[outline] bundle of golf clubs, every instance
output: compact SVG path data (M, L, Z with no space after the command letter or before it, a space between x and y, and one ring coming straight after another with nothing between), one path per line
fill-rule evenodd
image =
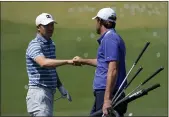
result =
M148 91L149 92L161 86L160 85L159 83L153 85L146 89L142 89L138 91L139 88L145 84L156 75L164 69L165 68L161 67L155 71L155 72L142 82L133 90L123 98L119 100L118 100L119 98L124 92L131 83L142 70L144 68L140 67L135 74L130 80L125 87L124 84L126 81L133 68L135 67L140 59L147 48L149 46L150 42L147 42L139 55L136 60L133 64L131 68L124 79L119 88L113 97L112 101L111 108L108 109L108 113L110 113L105 117L109 116L107 117L120 117L118 113L115 109L115 107L116 107L120 104L125 103L129 103L137 99L146 95L148 95ZM100 110L96 112L89 116L94 117L98 117L102 112L102 110ZM121 88L124 87L123 89ZM104 116L103 114L102 116Z

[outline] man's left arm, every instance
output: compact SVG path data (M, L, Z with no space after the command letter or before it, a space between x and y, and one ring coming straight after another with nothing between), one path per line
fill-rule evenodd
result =
M111 100L112 92L115 86L116 82L116 78L118 71L118 62L116 61L112 61L110 62L109 63L108 68L107 79L105 92L104 99L104 106L106 106L102 109L106 109L106 110L103 110L105 114L109 114L107 113L107 108L111 107Z
M111 98L113 90L114 90L117 78L118 69L119 59L119 53L118 42L114 39L107 39L103 42L103 46L105 55L105 60L108 64L107 80L106 85L105 93L104 98L104 102L102 110L103 110L103 114L107 115L108 114L107 109L107 108L111 107Z

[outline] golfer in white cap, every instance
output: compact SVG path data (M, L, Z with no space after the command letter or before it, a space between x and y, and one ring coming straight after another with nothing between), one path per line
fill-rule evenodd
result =
M67 98L70 102L71 101L71 97L68 92L64 87L59 79L59 77L56 71L56 67L63 65L73 65L73 61L71 60L56 60L55 49L55 45L51 38L54 30L54 24L56 23L52 16L47 13L43 13L38 16L37 17L35 22L36 24L37 30L37 34L35 38L30 42L26 51L26 63L27 71L29 79L29 87L26 98L27 108L28 113L32 116L53 116L53 108L54 96L56 89L57 88L58 88L63 97Z
M97 41L99 46L98 49L97 53L97 57L93 59L84 59L78 56L74 57L73 61L78 64L94 66L96 67L96 70L93 83L93 88L95 100L94 101L93 107L90 114L92 115L94 113L102 109L102 113L97 116L102 116L103 113L106 117L109 113L108 114L108 110L111 106L111 101L114 95L117 91L124 79L126 75L125 59L126 51L125 44L123 40L120 36L116 31L115 29L116 23L116 14L114 10L110 8L103 8L101 9L100 9L96 16L91 19L96 19L96 31L100 36L100 37ZM127 109L127 104L122 104L115 108L115 110L120 114L118 115L123 116ZM126 95L123 93L119 99L122 99Z

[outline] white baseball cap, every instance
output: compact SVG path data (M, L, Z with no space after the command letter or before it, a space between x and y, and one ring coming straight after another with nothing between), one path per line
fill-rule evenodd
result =
M110 17L115 16L116 18L116 14L114 10L110 8L103 8L100 10L99 11L96 16L91 19L96 19L98 17L102 19L107 21L116 22L115 20L110 19Z
M41 14L36 17L36 21L35 22L36 26L41 25L39 24L46 25L52 22L57 23L53 18L51 14L45 13L43 13Z

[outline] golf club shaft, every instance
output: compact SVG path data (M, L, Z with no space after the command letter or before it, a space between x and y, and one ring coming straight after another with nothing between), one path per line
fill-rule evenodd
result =
M149 46L150 42L147 42L143 49L139 55L135 62L135 66L136 65L143 54L147 48Z
M126 96L126 97L131 94L140 87L144 85L145 84L156 75L165 68L161 67L157 70L155 71L157 72L155 72L150 76L143 82L138 86L131 92Z
M124 89L127 89L128 87L131 83L136 77L136 75L137 77L140 72L141 72L143 68L141 66L137 71L136 73L128 83L125 87Z
M126 80L128 76L134 67L135 65L134 63L133 65L126 76L119 88L115 94L112 100L112 103L116 97L121 89L121 88Z
M128 94L124 97L127 97L135 91L142 86L141 84L139 85L133 90Z
M164 69L163 67L160 67L157 71L153 73L150 77L145 80L142 84L143 85L146 83L152 78Z
M64 97L62 96L60 97L55 99L54 101L56 101Z
M139 55L136 60L127 74L119 88L115 94L112 100L113 102L114 100L118 94L122 87L124 83L127 79L127 78L131 71L135 66L138 62L139 60L140 59L147 48L149 46L150 42L147 42L143 49Z
M117 97L118 98L114 98L116 99L112 102L112 104L116 104L115 103L122 94L123 93L126 88L127 90L127 88L136 77L137 75L138 77L138 75L142 70L144 68L140 67L132 78L124 88Z

